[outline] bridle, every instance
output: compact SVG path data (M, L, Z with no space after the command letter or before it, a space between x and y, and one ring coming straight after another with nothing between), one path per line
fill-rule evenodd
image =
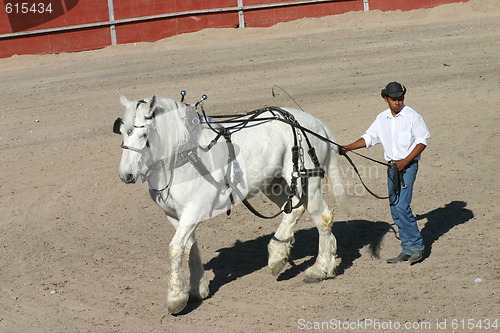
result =
M150 147L149 141L146 133L144 133L144 137L146 140L145 146L141 148L138 148L125 145L123 141L122 140L121 148L129 150L140 153L143 153L144 149ZM121 134L121 125L124 124L122 118L118 117L115 121L113 125L113 133L122 135ZM156 117L155 116L155 111L154 113L153 111L151 116L147 116L144 118L146 121L151 120ZM133 128L137 129L146 128L146 123L145 125L138 126L133 124ZM143 100L141 100L137 102L136 109L142 104L147 102ZM130 136L132 134L133 130L129 130L126 134Z
M145 147L149 148L150 146L148 138L147 140L147 135L148 134L144 133L144 137L146 138L146 142L144 147L140 148L138 148L130 146L125 145L123 141L122 140L121 148L124 149L130 150L135 152L142 153ZM113 128L113 132L116 134L122 134L120 130L121 124L123 124L123 122L121 118L117 118L115 121ZM140 128L144 128L147 126L145 125L138 126L134 125L133 128L139 129ZM133 131L129 131L126 135L131 135Z

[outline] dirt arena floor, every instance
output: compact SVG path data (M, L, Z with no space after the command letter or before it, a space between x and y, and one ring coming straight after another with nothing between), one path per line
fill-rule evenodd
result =
M475 0L408 12L362 12L291 22L264 29L216 29L178 36L157 42L124 45L88 52L53 55L16 56L0 60L1 87L0 134L1 167L0 198L0 332L298 332L302 331L375 332L498 332L494 324L500 325L499 204L498 176L500 81L500 4L498 0ZM432 135L421 162L412 205L426 244L426 260L416 265L384 263L400 250L386 201L374 199L363 189L345 160L341 161L351 213L336 212L333 231L338 241L338 277L316 284L303 284L304 270L315 261L318 234L307 216L298 223L292 263L276 280L269 272L266 246L280 220L259 220L241 205L228 217L221 215L200 225L197 235L210 284L210 297L200 303L190 303L180 315L170 316L165 307L168 270L167 248L174 230L142 187L122 184L117 175L121 138L111 132L113 121L122 114L117 91L137 100L155 94L178 98L180 90L188 90L188 101L193 103L204 93L210 97L204 104L208 114L226 114L253 110L267 105L296 106L284 93L271 96L273 84L282 87L307 111L328 124L336 134L337 141L346 144L360 137L386 105L379 95L382 87L396 79L408 87L406 103L422 114ZM358 157L353 157L373 191L383 194L386 188L385 169ZM271 213L275 208L261 197L252 200L259 210ZM382 147L361 151L382 160Z

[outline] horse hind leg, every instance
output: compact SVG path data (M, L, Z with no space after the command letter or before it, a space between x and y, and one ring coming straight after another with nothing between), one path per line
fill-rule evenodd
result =
M295 209L289 214L285 214L275 234L268 244L268 254L269 252L268 265L271 270L273 276L277 276L282 272L290 258L290 252L295 240L294 237L294 227L298 219L301 217L305 210L306 209L302 206L296 209Z
M282 221L279 226L274 235L268 244L268 251L269 255L268 260L268 266L271 270L272 276L278 276L283 270L290 257L290 253L294 242L294 228L297 221L306 209L302 206L295 209L289 214L284 214ZM287 185L284 179L277 179L270 187L266 193L269 199L270 199L280 207L284 205L288 199L287 192Z
M304 282L309 283L315 283L335 276L336 262L336 256L337 244L336 239L332 232L332 228L334 217L333 211L330 210L324 200L321 193L320 186L311 186L310 189L308 205L307 209L311 215L319 234L318 254L314 264L306 270Z

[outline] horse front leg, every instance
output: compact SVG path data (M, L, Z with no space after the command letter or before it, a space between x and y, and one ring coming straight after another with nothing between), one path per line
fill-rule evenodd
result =
M204 299L208 296L209 292L209 282L206 277L204 269L203 264L199 251L195 237L194 236L190 238L189 264L190 276L190 280L189 295L200 300Z
M194 222L186 223L181 219L174 236L169 247L169 253L171 265L171 269L168 284L167 305L168 311L172 314L178 313L184 309L188 302L189 296L182 267L183 259L185 256L188 246L188 242L192 236L197 224L194 220Z

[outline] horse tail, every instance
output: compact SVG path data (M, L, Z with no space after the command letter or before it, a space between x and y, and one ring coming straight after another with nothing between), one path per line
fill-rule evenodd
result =
M346 213L349 213L349 210L346 192L338 158L338 147L335 147L330 150L328 165L326 167L326 176L329 193L333 194L335 198L337 206ZM331 131L327 129L329 138L334 141Z

